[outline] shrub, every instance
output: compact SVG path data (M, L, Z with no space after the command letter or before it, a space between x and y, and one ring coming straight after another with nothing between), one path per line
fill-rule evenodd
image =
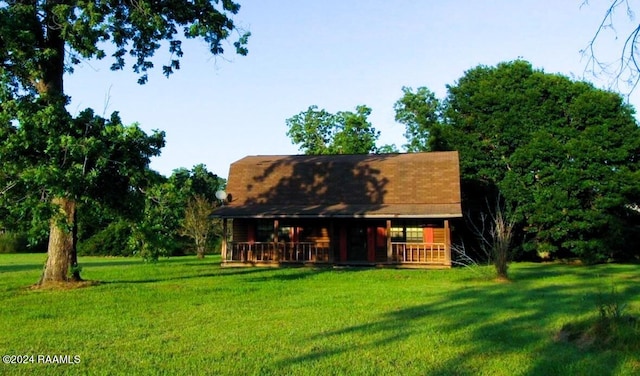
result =
M0 233L0 253L46 253L47 249L47 244L46 240L34 244L30 244L28 238L25 234L10 232Z
M0 235L0 253L18 253L22 249L26 248L27 244L26 239L15 233L6 232L1 234Z
M109 256L131 256L133 253L128 244L132 232L130 223L120 220L111 223L105 228L86 240L77 244L77 249L78 255Z

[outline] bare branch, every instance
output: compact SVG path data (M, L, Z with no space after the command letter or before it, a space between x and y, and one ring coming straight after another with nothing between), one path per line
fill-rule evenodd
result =
M496 269L497 276L506 280L507 276L508 263L511 258L511 245L516 222L512 211L505 209L499 194L495 203L495 207L490 204L488 198L486 201L488 214L484 212L480 213L480 219L479 224L470 219L467 214L467 221L473 233L480 243L480 248L494 265Z
M608 84L610 89L626 93L627 97L633 92L640 82L640 66L637 46L640 41L640 24L636 26L627 35L621 50L619 58L614 61L607 61L598 57L597 47L598 41L604 39L603 33L607 30L612 30L614 34L614 39L618 40L618 32L614 25L614 17L618 8L623 7L627 19L633 23L635 15L628 0L612 0L593 36L584 49L580 51L587 60L585 65L584 74L589 75L595 78L603 78L609 81ZM588 1L586 0L582 3L581 7L589 5ZM621 88L621 83L626 88Z

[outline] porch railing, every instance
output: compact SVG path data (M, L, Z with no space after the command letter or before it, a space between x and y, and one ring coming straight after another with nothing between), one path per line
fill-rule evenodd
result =
M301 242L276 243L272 242L228 242L225 262L260 263L330 263L335 262L329 243ZM408 264L427 264L450 265L450 257L445 243L419 243L391 242L392 251L389 263Z
M391 242L392 252L392 258L395 262L411 264L446 264L450 262L450 255L447 254L446 243L404 243Z
M332 262L333 258L330 251L329 243L301 242L278 243L272 242L232 242L228 244L226 259L227 262L262 262L266 263L275 262L308 263L323 263Z

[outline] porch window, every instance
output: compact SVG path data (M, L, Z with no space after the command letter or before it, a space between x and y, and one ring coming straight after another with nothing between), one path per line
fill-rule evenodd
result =
M399 226L394 226L390 228L390 234L392 242L423 243L424 242L423 233L423 226L416 222L406 222Z
M273 221L262 221L262 220L258 222L256 229L256 242L268 242L272 241L273 237L274 229L274 225Z
M406 227L406 242L411 243L422 243L423 241L423 230L421 227L413 226L411 227Z
M391 241L394 242L403 242L405 241L404 232L404 227L391 227L390 230Z

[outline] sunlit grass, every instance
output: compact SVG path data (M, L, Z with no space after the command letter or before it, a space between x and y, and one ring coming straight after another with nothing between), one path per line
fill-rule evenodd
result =
M194 257L165 259L154 265L132 258L80 258L83 278L101 282L93 286L65 291L28 289L39 278L45 255L0 255L0 353L5 354L80 355L80 364L1 364L0 374L261 374L289 374L490 375L626 375L640 372L640 356L632 349L586 349L573 342L558 340L557 334L565 324L598 317L595 295L615 284L619 298L627 302L626 313L639 316L640 268L636 265L603 265L588 267L562 265L515 264L509 269L514 282L497 284L467 269L437 270L412 270L356 268L336 269L289 268L277 269L246 268L220 268L217 256L199 260Z

